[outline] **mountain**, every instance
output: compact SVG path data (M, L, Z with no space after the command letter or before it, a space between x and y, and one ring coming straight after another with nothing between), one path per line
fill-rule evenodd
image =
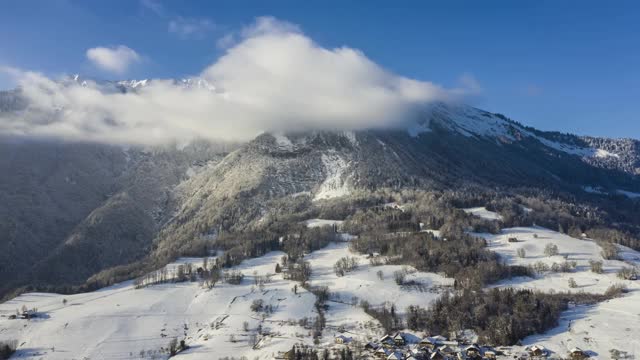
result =
M172 207L170 194L175 186L202 169L223 159L229 145L194 143L181 149L169 146L161 148L127 148L87 143L64 143L45 141L1 139L0 147L0 201L3 205L0 209L0 276L8 280L3 282L1 291L26 283L58 284L63 283L81 283L94 273L105 268L140 259L146 254L155 235L171 215Z
M0 276L5 279L0 294L26 284L57 285L77 285L106 269L153 259L154 266L163 265L180 255L192 252L202 238L215 239L220 233L236 233L262 227L264 223L285 214L314 211L315 205L382 189L446 190L475 187L508 191L525 188L569 194L586 202L599 198L633 198L640 195L640 149L638 140L596 138L540 131L520 124L503 116L465 105L434 103L424 108L418 121L406 128L390 130L332 131L312 131L282 134L265 133L244 144L219 144L200 140L184 146L129 147L32 139L0 139L0 241ZM0 111L18 113L28 106L18 90L0 93ZM133 92L155 80L101 82L110 91ZM184 86L196 86L215 91L215 87L201 79L173 80ZM88 81L75 76L64 81L83 84Z

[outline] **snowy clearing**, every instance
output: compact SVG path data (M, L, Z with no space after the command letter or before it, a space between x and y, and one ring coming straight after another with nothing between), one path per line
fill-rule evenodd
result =
M530 336L523 340L523 346L541 344L561 356L565 356L570 348L577 347L591 351L594 358L609 359L611 349L626 351L630 354L640 354L640 304L640 282L636 281L619 279L616 274L620 268L640 265L640 253L622 246L618 246L620 260L606 260L602 258L600 246L593 239L577 239L542 227L520 227L505 229L498 235L486 234L477 234L487 239L490 249L500 254L508 264L521 265L530 265L537 262L549 264L567 261L576 261L576 267L574 271L556 273L550 272L539 275L535 278L521 277L502 282L494 286L541 290L546 292L563 291L594 293L604 293L610 285L623 284L629 291L625 296L591 306L577 306L563 313L559 326L542 334ZM590 271L590 261L603 261L603 274L598 274ZM545 256L544 251L546 244L557 244L559 254L555 256ZM574 279L578 287L572 289L569 285L569 278ZM525 249L525 258L518 257L517 253L518 249ZM508 242L515 237L518 242Z
M339 226L344 222L340 220L334 220L322 219L314 218L316 219L311 219L304 221L304 223L308 228L312 228L326 226Z
M468 208L462 209L466 212L475 216L488 220L502 220L502 216L494 212L488 210L484 207L475 207L473 208Z

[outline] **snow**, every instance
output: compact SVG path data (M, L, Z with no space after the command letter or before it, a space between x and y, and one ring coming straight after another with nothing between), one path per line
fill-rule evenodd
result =
M428 229L424 229L420 231L423 232L428 232L430 233L437 238L440 238L441 234L442 233L438 230Z
M345 179L345 171L347 170L348 166L347 162L339 155L334 152L330 152L326 154L322 154L321 158L327 175L326 178L320 186L313 200L329 199L348 195L350 192L347 179Z
M615 275L621 267L640 266L640 252L618 245L620 260L606 260L602 258L600 246L593 239L578 239L541 227L519 227L505 229L499 234L476 234L487 239L489 248L498 253L508 264L527 265L540 261L550 264L554 262L576 261L577 265L574 271L567 273L545 273L534 278L522 277L501 282L493 286L535 289L547 292L556 291L564 291L594 293L604 293L608 287L614 284L623 284L630 290L624 296L591 306L576 306L563 314L559 326L542 334L530 336L522 341L523 347L535 344L541 344L562 357L572 348L576 346L592 353L592 358L610 359L609 350L614 349L626 351L630 354L640 354L640 338L635 335L640 334L640 282L620 279ZM550 243L558 245L559 256L548 257L544 255L544 247ZM603 262L603 274L597 274L590 271L589 260ZM516 254L518 248L525 248L526 258L519 258ZM573 278L579 287L571 289L568 284L568 278ZM519 242L507 242L511 237L516 237Z
M602 149L595 149L595 153L593 156L600 158L614 157L619 158L619 155Z
M526 137L536 139L546 146L565 153L585 158L619 158L621 155L602 149L582 146L551 140L530 131L518 124L509 121L495 114L488 113L470 106L435 103L429 106L427 110L432 121L437 121L441 125L466 137L484 137L493 138L503 142L514 142ZM429 128L418 124L413 124L407 130L411 136L416 137L422 132L430 130Z
M28 293L0 305L0 340L17 339L20 345L17 357L55 359L128 359L137 357L140 351L159 350L173 338L184 339L191 348L176 357L180 359L214 359L227 356L267 359L297 343L313 344L308 330L298 324L298 319L316 317L315 296L298 285L298 295L291 292L295 283L275 273L275 264L281 261L284 252L274 251L257 258L247 260L234 268L246 276L240 285L219 283L210 291L197 282L169 283L136 289L131 281L89 293L70 295ZM533 278L523 277L506 280L492 286L534 289L548 292L563 291L602 293L612 284L624 284L630 290L625 296L594 305L573 307L563 313L559 325L543 334L528 336L514 350L523 351L526 346L540 344L561 357L575 346L590 352L593 358L608 359L611 348L640 355L640 281L620 280L615 275L623 267L640 265L640 252L618 245L620 261L602 259L600 246L592 239L578 239L541 227L504 228L499 234L473 234L485 238L490 250L497 252L507 264L528 265L541 261L548 264L575 260L577 267L570 273L542 273ZM452 291L453 280L434 273L421 272L409 266L392 265L372 266L367 256L351 252L348 242L335 243L305 256L312 269L310 286L327 286L331 293L325 313L326 325L320 344L330 344L338 334L361 341L369 341L383 334L380 324L364 312L358 303L364 299L374 307L393 304L400 315L411 305L428 306L445 292ZM336 276L333 266L337 260L346 256L357 258L358 268L341 276ZM42 317L30 320L9 320L8 316L23 306L37 308ZM183 257L166 266L168 275L175 273L179 265L190 264L195 268L202 266L203 258ZM258 298L274 308L274 313L263 316L250 310L251 303ZM248 345L249 334L256 333L258 325L272 334L263 337L255 349ZM305 222L309 227L340 224L338 220L310 219ZM397 285L392 276L395 271L405 271L408 285ZM600 274L591 273L589 264L591 260L602 261L604 272ZM547 244L557 244L559 256L546 257L543 250ZM495 219L497 214L489 212L484 208L465 209L484 217ZM255 275L269 277L270 281L261 288L254 285ZM578 288L569 288L568 278L577 281ZM524 259L516 256L520 247L526 251ZM244 331L244 322L248 323L249 331ZM229 342L232 333L237 341ZM384 274L381 280L378 276L378 270ZM165 353L156 358L166 359ZM348 241L350 234L342 234ZM518 242L508 242L515 237Z
M601 188L597 187L587 186L583 186L582 188L585 192L602 195L607 195L607 192L603 191Z
M619 155L608 151L603 149L594 148L588 147L582 147L570 144L553 141L547 139L542 137L528 134L536 138L545 145L559 151L585 158L607 158L612 157L619 158Z
M340 220L334 220L320 219L314 218L316 219L311 219L304 221L305 225L309 228L319 227L326 226L331 226L335 225L338 226L340 225L344 222Z
M273 136L276 141L276 143L280 149L289 151L294 149L294 145L288 137L283 134L279 133L274 133Z
M347 138L352 146L358 146L358 143L359 145L356 135L357 134L353 131L344 131L343 130L342 135Z
M417 305L426 306L439 297L441 293L438 289L446 288L453 285L453 280L434 273L419 272L409 266L391 265L372 266L366 256L350 252L348 243L333 243L323 249L313 252L304 258L311 263L312 272L311 285L316 286L329 286L333 295L332 299L339 299L345 302L351 302L354 297L368 301L373 307L385 303L394 304L399 313L403 313L409 305ZM341 277L337 276L334 271L333 266L338 259L346 256L355 257L359 264L357 269ZM405 281L413 281L421 285L409 286L398 286L394 280L393 273L404 269L409 271ZM377 276L377 271L381 271L385 274L382 281Z
M587 186L583 186L582 189L586 192L596 194L605 195L610 194L603 189L598 187ZM615 190L615 194L622 195L623 195L631 199L633 199L640 198L640 193L639 193L623 190L617 189L619 190Z
M478 136L491 137L513 141L515 139L510 130L513 125L503 119L475 108L468 106L452 106L441 103L433 103L427 111L431 113L431 118L440 122L440 124L467 137Z
M185 339L192 348L178 357L188 359L205 359L229 356L246 356L250 358L272 358L270 354L290 349L292 345L299 342L311 344L311 338L300 338L295 334L305 334L309 331L287 320L314 316L315 296L300 288L296 296L290 291L294 283L274 274L275 265L284 253L272 252L262 257L245 261L237 268L247 276L241 285L218 284L211 290L204 289L197 282L156 285L136 290L131 281L86 294L66 295L35 293L26 294L0 305L0 340L18 339L20 344L17 356L29 356L50 359L92 358L129 359L141 351L156 350L166 347L171 338ZM270 329L274 336L265 338L258 349L253 349L247 345L248 334L255 331L258 324ZM15 313L23 304L45 314L43 319L21 320L8 320L5 316ZM248 308L254 299L262 299L276 310L263 320ZM259 275L269 274L273 278L262 291L253 285L253 275L256 270ZM182 259L170 266L176 267L184 261L201 263L202 259ZM229 334L234 334L239 342L229 343ZM242 328L245 321L249 323L250 332L245 332ZM68 299L65 306L61 299Z
M331 295L326 314L328 329L344 329L349 336L364 342L369 341L382 335L383 331L378 322L365 313L358 305L360 301L365 300L373 307L393 304L399 314L403 314L409 305L419 305L425 308L443 293L452 287L454 281L437 274L420 272L412 268L394 265L371 266L366 256L350 252L348 243L334 243L325 248L307 255L304 259L310 262L312 274L309 282L311 286L329 286ZM358 262L358 268L340 277L335 274L333 266L338 259L346 256L355 257ZM400 286L395 283L393 276L394 271L401 271L409 269L411 273L407 275L406 281L415 281L415 285ZM382 280L378 279L377 271L382 271L384 275Z
M622 190L617 190L616 192L619 194L624 195L631 199L640 198L640 193L638 193Z
M473 207L475 208L470 208L462 209L466 212L475 216L488 220L502 220L502 216L497 213L488 210L484 207Z

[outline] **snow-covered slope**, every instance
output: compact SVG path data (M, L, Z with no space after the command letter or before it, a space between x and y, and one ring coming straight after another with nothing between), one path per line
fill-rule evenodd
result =
M498 142L511 144L521 142L525 140L535 140L547 148L577 156L586 162L597 166L625 171L636 174L640 173L640 144L638 140L628 139L612 139L589 137L580 137L573 135L539 131L511 120L500 114L496 114L465 105L454 105L442 103L436 103L426 106L422 121L409 127L408 131L411 135L416 136L423 132L430 131L429 127L439 126L468 137L478 137L492 139Z
M463 209L463 210L468 213L479 217L488 220L502 220L502 216L494 212L488 210L484 207L473 207L475 208L471 208Z
M88 358L128 359L133 358L168 358L162 351L172 338L185 339L190 348L176 357L187 359L214 359L228 356L269 359L296 344L313 345L310 329L300 320L316 318L315 296L296 284L275 271L275 264L281 262L282 252L271 252L261 257L248 260L231 270L239 270L246 276L240 285L217 283L213 289L204 288L200 282L159 284L136 289L131 281L86 294L68 295L29 293L0 305L0 340L18 339L20 346L15 358L77 359ZM526 345L541 344L554 353L563 356L572 346L588 349L595 359L608 359L611 348L640 355L640 340L634 335L640 333L640 283L618 279L615 274L620 268L640 264L640 253L619 246L619 260L602 260L599 245L589 238L577 239L540 227L505 228L499 235L477 234L486 238L490 249L497 252L510 264L527 265L539 262L550 264L554 262L576 261L576 269L566 273L543 273L534 278L517 278L494 285L550 291L602 293L612 284L624 283L630 291L622 297L594 305L573 307L563 315L559 326L545 333L524 338L521 346L512 347L511 353L523 351ZM326 325L318 346L333 347L333 336L340 333L364 343L384 333L377 321L365 313L358 304L364 300L374 307L392 304L401 315L410 304L426 307L445 292L453 291L453 281L437 274L418 272L410 267L394 265L373 266L366 256L352 253L346 241L333 244L305 256L313 271L308 284L312 287L327 286L330 293L325 311ZM338 277L332 265L341 257L353 257L358 265L354 270ZM8 319L23 306L37 309L40 317L32 320ZM190 263L194 269L202 264L202 258L182 258L166 267L170 273L176 273L179 265ZM251 306L256 299L273 308L269 313L251 311ZM395 271L405 271L409 285L397 285L392 277ZM589 269L591 260L603 261L603 274L594 274ZM548 243L558 246L558 255L546 256L543 251ZM330 221L314 219L307 222L311 226L330 224ZM262 287L255 284L259 278L267 280ZM576 281L577 287L569 287L569 277ZM519 258L517 250L523 248L527 253Z
M495 286L542 290L546 292L559 291L594 293L603 294L610 286L618 284L626 286L629 292L625 296L591 306L575 306L563 314L559 326L543 334L527 337L522 341L523 347L537 344L541 344L558 355L563 356L572 348L576 347L590 351L596 359L611 359L610 350L614 349L638 355L640 352L640 312L640 283L636 280L624 280L617 277L617 272L624 267L640 266L640 253L618 245L618 255L621 260L607 260L602 257L600 246L590 238L578 239L541 227L506 228L499 235L481 234L487 239L490 249L500 254L507 263L527 266L540 262L552 266L553 263L576 262L575 270L568 272L547 272L540 274L535 278L522 277L499 283ZM590 261L602 261L604 271L600 274L590 271ZM546 257L544 250L548 243L558 246L558 255ZM518 249L525 249L524 258L517 255ZM569 279L573 279L576 287L571 287ZM509 238L516 238L518 242L509 242Z
M162 284L137 289L129 282L86 294L68 295L29 293L0 305L0 339L19 339L20 346L15 358L27 357L53 359L126 359L137 358L142 350L150 355L142 358L166 358L167 354L159 354L161 347L166 348L171 338L185 339L192 348L179 356L186 359L216 359L223 356L271 358L272 353L288 350L296 343L311 343L311 339L304 335L308 332L296 322L304 317L314 317L315 296L300 288L296 295L291 291L294 283L275 274L274 270L283 253L273 252L262 257L246 261L236 268L246 276L241 285L218 284L211 290L203 288L198 282ZM43 318L28 320L8 320L7 316L24 306L37 309ZM265 318L250 310L250 306L257 298L274 307L273 313ZM259 324L263 332L271 332L254 350L248 343L251 334L256 334ZM256 275L272 277L263 290L253 284ZM248 332L244 328L244 322L248 322Z
M0 305L0 339L18 339L20 346L15 356L53 359L90 358L130 359L144 351L147 358L167 358L160 350L173 338L185 339L191 348L178 356L187 359L208 359L229 356L268 359L279 352L288 350L296 343L313 344L309 332L298 322L304 318L315 318L317 314L314 305L316 297L299 286L293 293L294 282L283 279L282 274L275 273L275 266L285 253L271 252L261 257L248 260L235 268L246 276L241 285L218 284L210 291L197 282L189 282L152 285L137 289L131 281L87 294L63 295L40 293L29 293ZM322 342L328 344L333 343L333 335L339 331L345 331L355 339L365 341L380 336L383 332L378 324L358 306L360 300L366 300L374 307L392 303L401 314L411 304L427 305L452 286L452 280L435 274L423 273L408 269L407 279L416 282L409 286L398 286L393 279L392 272L404 270L402 266L388 265L372 267L364 256L350 253L347 242L341 242L306 256L313 268L310 286L327 286L331 293L326 312L327 323ZM334 273L333 264L342 256L355 256L359 263L358 269L340 278ZM41 317L30 320L7 319L24 305L30 309L36 308ZM179 265L202 266L202 259L184 258L166 266L171 278ZM253 301L260 299L274 311L267 314L253 312L250 308ZM262 288L254 284L256 276L265 276L269 279ZM259 326L263 335L258 335L259 343L255 346L249 343L253 335L257 335ZM381 280L377 274L378 270L384 274Z

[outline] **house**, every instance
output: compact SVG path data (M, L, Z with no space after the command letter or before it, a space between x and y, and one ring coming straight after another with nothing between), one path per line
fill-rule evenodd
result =
M386 359L391 353L391 351L381 346L374 352L374 356L377 358Z
M368 342L364 347L365 350L375 350L379 348L380 346L379 344L371 342Z
M445 337L438 335L431 337L426 337L421 340L419 344L422 346L432 350L436 347L440 346L445 343L447 343L447 339ZM457 343L453 342L450 344L456 344L457 346Z
M468 359L473 360L478 359L482 359L481 352L480 348L475 343L464 348L464 352L462 352L465 356Z
M456 350L452 347L448 345L443 345L438 348L438 350L439 352L444 354L445 355L452 355L456 353Z
M334 340L336 344L346 344L350 342L351 342L351 338L347 337L343 335L337 335Z
M433 339L429 337L424 337L419 343L420 346L431 350L435 348L436 346L436 345Z
M584 351L579 348L575 347L576 348L571 349L569 355L572 360L581 360L585 359L589 357Z
M389 335L384 335L379 341L380 344L385 347L393 347L395 346L395 342L393 338Z
M484 354L485 358L491 360L495 360L496 358L496 353L494 351L488 350L489 351L485 351Z
M23 309L19 316L22 319L29 319L37 317L38 315L35 309L29 309L31 310Z
M436 341L433 343L438 344L439 344L445 341L447 341L447 337L446 339L445 337L440 335L437 335L430 338L434 341Z
M528 352L530 356L535 356L537 357L546 356L547 352L547 350L541 345L534 345L528 348Z
M480 353L480 349L476 344L472 344L472 345L467 346L464 350L467 356L476 355L477 355Z
M445 360L445 356L439 351L437 350L433 352L429 357L430 360Z
M393 338L394 344L397 346L401 346L405 345L405 339L402 333L397 333Z
M395 351L388 355L387 360L404 360L404 355L399 351Z

